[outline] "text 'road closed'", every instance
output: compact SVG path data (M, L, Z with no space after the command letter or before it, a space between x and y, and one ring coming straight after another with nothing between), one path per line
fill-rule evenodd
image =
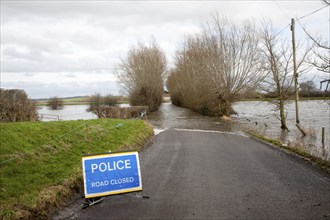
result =
M127 152L125 153L104 154L100 155L88 156L82 158L83 168L84 181L85 197L88 198L129 192L140 191L142 190L142 186L138 153L139 152Z

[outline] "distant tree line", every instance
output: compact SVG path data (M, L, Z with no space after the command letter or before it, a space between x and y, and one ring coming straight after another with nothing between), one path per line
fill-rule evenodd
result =
M316 84L313 81L310 80L300 83L299 90L299 95L300 97L309 98L315 98L326 97L330 98L330 91L323 91L317 88ZM247 87L239 96L239 99L258 99L269 98L274 99L278 98L278 97L275 92L271 91L268 92L262 91L258 88ZM288 90L290 95L289 98L293 99L294 89L294 87L292 87Z

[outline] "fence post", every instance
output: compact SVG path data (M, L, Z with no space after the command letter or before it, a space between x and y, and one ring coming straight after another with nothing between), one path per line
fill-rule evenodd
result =
M88 143L89 150L88 154L89 153L90 155L91 151L90 138L88 130L88 126L86 123L86 135Z
M322 127L322 147L326 146L325 145L325 127Z

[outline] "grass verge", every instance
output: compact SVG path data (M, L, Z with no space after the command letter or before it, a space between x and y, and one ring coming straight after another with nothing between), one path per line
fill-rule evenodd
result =
M318 165L321 169L329 173L330 173L330 162L317 157L312 155L300 148L295 146L289 146L285 145L280 141L275 139L271 139L255 133L250 131L246 131L246 133L250 136L259 140L270 144L273 146L278 147L282 149L284 149L299 156L306 160Z
M81 157L86 154L93 153L102 153L110 150L113 152L121 150L140 150L144 143L153 135L153 130L141 120L133 120L95 119L97 120L76 121L42 122L0 123L1 140L0 145L0 219L10 219L47 218L48 210L52 204L56 206L62 203L64 198L68 196L73 192L78 190L77 188L82 181Z

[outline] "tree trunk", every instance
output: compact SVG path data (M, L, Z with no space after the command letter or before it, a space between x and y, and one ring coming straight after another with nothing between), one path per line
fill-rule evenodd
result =
M222 99L224 100L220 100L220 109L219 109L221 117L222 116L227 116L229 117L232 111L232 106L230 101L228 100L226 100Z
M280 98L279 103L280 117L281 125L281 129L289 131L289 130L286 125L286 118L284 106L285 103L283 99Z

